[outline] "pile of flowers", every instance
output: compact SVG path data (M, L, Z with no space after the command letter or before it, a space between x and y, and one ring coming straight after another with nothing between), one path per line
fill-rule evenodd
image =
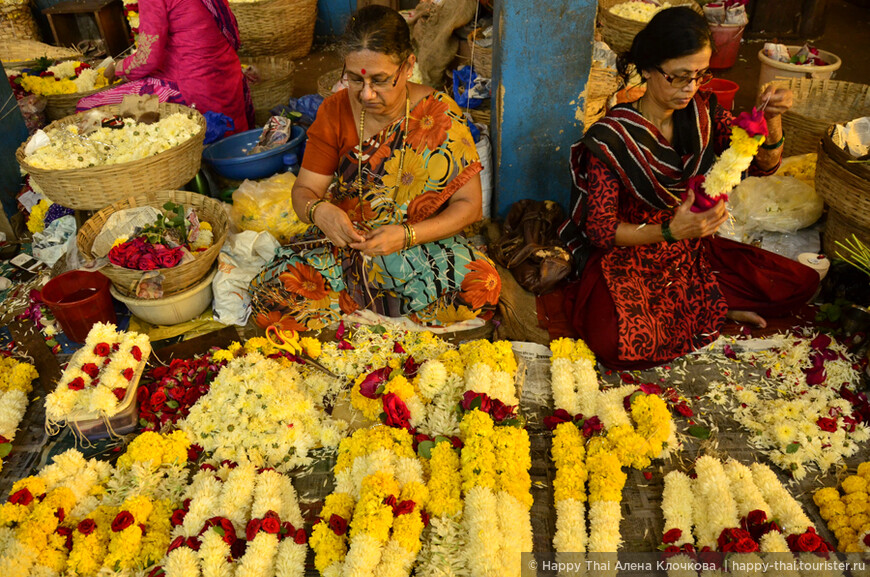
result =
M696 197L692 209L696 212L706 211L721 200L727 200L729 192L740 183L743 172L747 170L769 131L762 112L754 108L749 112L741 112L733 122L730 144L705 175L700 175L690 178L686 186L695 192Z
M151 270L174 267L182 263L183 259L191 253L201 252L212 246L214 239L211 224L206 221L200 221L194 211L190 209L185 213L184 207L168 201L163 207L166 212L158 215L156 221L143 229L133 239L125 236L116 239L108 254L108 258L111 263L124 268L136 270Z
M870 553L870 503L867 491L870 484L870 462L864 462L858 466L856 475L851 475L844 478L838 487L826 487L816 490L813 499L829 529L837 538L839 551L847 553Z
M104 75L104 68L95 69L85 62L71 60L56 64L37 74L24 72L19 76L13 76L9 78L10 82L18 84L27 92L43 96L83 93L100 89L109 86L108 81Z
M38 169L59 170L119 164L149 157L168 150L181 144L198 134L201 128L196 119L184 113L173 113L152 124L139 123L131 119L123 119L123 126L102 126L85 133L77 124L69 124L46 132L50 142L27 157L27 162Z
M252 463L258 467L273 467L283 472L311 462L310 451L318 447L334 447L338 444L346 424L327 416L307 389L302 386L303 377L298 364L287 359L267 358L255 351L229 361L210 385L209 391L190 408L188 417L177 425L218 460L228 460L240 463Z
M147 335L131 332L117 331L114 324L97 323L91 329L81 350L74 355L67 366L55 390L46 397L46 419L55 422L64 420L93 419L99 416L110 417L118 413L131 385L143 368L152 349Z
M38 374L34 366L28 363L19 361L5 354L0 354L0 471L2 471L2 461L11 451L14 438L19 424L23 418L28 405L28 395L32 389L32 381L37 378Z
M640 0L632 0L612 6L609 11L613 14L631 20L645 23L650 21L656 13L664 9L671 7L671 3L665 2L660 4L656 4Z
M32 233L42 232L52 222L64 216L71 215L75 212L71 209L54 203L47 199L43 199L32 208L27 220L27 228Z
M138 0L123 0L124 12L130 27L131 34L135 44L138 45L139 21L139 9Z
M692 558L696 555L710 552L735 553L813 553L824 554L833 550L816 532L814 526L799 504L778 480L775 473L765 465L754 462L749 468L734 459L724 463L710 456L701 456L694 463L696 478L692 478L680 471L672 471L665 476L662 504L664 522L662 550L679 560L681 556ZM750 561L747 557L742 556L741 561Z
M805 337L782 335L771 337L780 341L780 345L770 350L736 353L726 344L726 355L755 367L764 373L749 382L736 378L735 371L723 372L726 382L710 383L706 397L716 404L726 406L737 421L750 433L748 437L750 444L767 455L770 460L799 480L812 471L826 472L831 467L857 452L870 437L865 409L867 399L856 391L860 383L860 376L849 357L845 346L823 334Z

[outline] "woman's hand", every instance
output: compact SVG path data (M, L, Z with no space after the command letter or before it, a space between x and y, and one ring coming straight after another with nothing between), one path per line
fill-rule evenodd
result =
M403 249L405 244L405 231L403 226L399 225L385 225L365 233L365 238L364 242L350 243L350 247L360 251L369 256L378 256L391 254L399 251Z
M793 104L793 94L791 90L784 88L774 89L773 85L769 85L758 97L755 107L759 109L767 102L763 112L766 121L781 115L790 109Z
M116 69L116 64L113 60L104 70L103 75L107 80L109 84L112 84L116 77L115 71Z
M714 234L718 229L729 217L723 200L719 201L715 206L704 212L697 213L690 211L695 199L694 191L689 190L686 199L682 205L678 207L673 218L670 223L670 230L675 239L679 240L705 237Z
M323 202L316 207L313 214L313 222L335 246L340 247L351 246L355 243L361 243L366 240L354 227L347 214L344 210L329 202Z

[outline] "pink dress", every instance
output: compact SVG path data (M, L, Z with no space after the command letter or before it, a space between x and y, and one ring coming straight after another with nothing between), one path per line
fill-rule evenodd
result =
M126 94L157 94L161 101L180 102L204 112L211 111L221 113L233 119L236 133L247 130L249 126L246 104L246 87L236 49L238 45L238 32L235 20L225 0L140 0L139 44L136 51L117 65L116 74L130 81L118 87L81 99L76 109L84 110L101 105L119 103Z

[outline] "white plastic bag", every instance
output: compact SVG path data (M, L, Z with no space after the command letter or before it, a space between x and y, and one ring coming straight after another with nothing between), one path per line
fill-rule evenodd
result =
M748 177L730 194L729 207L736 222L734 228L742 228L745 235L761 231L788 233L813 225L821 216L824 204L822 199L811 186L793 177L777 176L762 177Z
M76 235L76 225L75 216L68 215L52 221L42 232L34 233L32 249L34 257L47 265L52 266L74 246Z
M244 231L240 233L229 235L218 257L218 269L212 284L214 299L214 320L226 324L245 325L251 313L250 296L247 289L250 282L272 258L279 244L269 232Z
M490 218L491 214L492 194L493 190L492 181L492 150L489 136L487 130L481 130L481 135L480 139L476 144L477 149L483 169L480 173L482 196L482 212L483 218Z

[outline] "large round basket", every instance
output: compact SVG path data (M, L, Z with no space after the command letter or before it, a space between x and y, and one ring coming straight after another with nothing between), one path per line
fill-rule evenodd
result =
M467 39L471 56L472 66L477 74L485 78L492 78L492 48L483 46L476 41L478 36L482 37L483 29L479 27L470 33Z
M819 141L829 126L836 123L844 123L870 114L870 85L830 80L797 78L789 80L773 81L774 86L790 88L794 95L794 104L782 117L783 130L786 135L783 156L789 156L816 152Z
M588 129L589 126L605 115L607 108L607 103L610 98L620 87L620 79L615 69L608 68L592 65L586 87L585 113L584 130Z
M0 59L7 70L31 67L38 63L38 58L43 57L55 60L65 60L84 57L81 53L72 49L48 45L34 40L20 39L8 39L0 37Z
M835 144L832 139L834 127L832 126L823 135L818 150L818 157L815 175L815 189L829 206L843 215L848 215L849 220L861 226L870 229L870 167L863 163L849 162L855 160L852 156Z
M313 40L317 9L317 0L259 0L251 2L230 2L230 7L238 22L241 40L240 54L247 56L263 56L276 55L291 59L301 58L309 54Z
M851 240L853 235L864 244L870 246L870 228L866 228L853 221L836 210L830 209L828 212L823 234L823 249L825 254L832 258L837 258L837 252L845 253L844 249L837 245L837 243L846 243L846 241Z
M263 126L269 119L271 109L281 105L286 105L292 95L293 87L294 64L289 60L278 57L262 57L258 58L242 58L242 64L253 66L259 75L260 81L250 84L251 94L255 111L256 123Z
M645 27L647 23L628 19L616 15L610 12L611 8L628 0L598 0L598 18L601 28L602 37L612 50L619 54L629 50L635 36ZM703 10L695 1L681 1L671 2L672 7L681 6L687 6L703 15Z
M319 95L327 98L333 94L332 89L336 82L338 82L342 73L343 68L335 68L337 69L330 70L320 75L317 82L318 90Z
M41 41L39 30L31 12L30 4L29 0L8 0L0 4L0 39L5 40L23 39Z
M60 120L68 116L76 114L76 108L78 101L82 98L101 92L108 90L118 85L108 86L94 90L79 93L50 95L44 97L46 101L46 106L45 110L47 119L50 121Z
M16 152L16 158L21 166L36 182L48 198L54 202L70 208L84 210L97 210L121 199L156 190L178 189L191 180L199 172L206 126L204 117L196 110L177 104L161 103L158 108L162 117L178 112L187 114L196 119L201 130L185 142L168 150L149 157L125 163L72 169L52 170L33 167L27 162L24 152L27 143L22 144ZM45 130L49 132L75 122L81 115L74 115L51 123ZM98 108L113 114L118 114L118 106L108 106Z
M77 235L77 245L79 250L86 259L93 260L94 256L91 251L95 239L99 234L110 215L121 210L137 207L151 206L160 210L167 201L182 205L185 209L193 207L200 221L209 222L212 226L214 241L213 245L205 251L197 253L193 261L174 267L160 270L164 277L162 288L165 296L179 293L199 282L208 272L219 253L228 233L228 218L222 204L218 201L193 192L170 190L151 192L121 200L99 211L84 224ZM135 296L135 288L146 272L122 268L109 263L99 271L111 280L116 290L127 296Z

